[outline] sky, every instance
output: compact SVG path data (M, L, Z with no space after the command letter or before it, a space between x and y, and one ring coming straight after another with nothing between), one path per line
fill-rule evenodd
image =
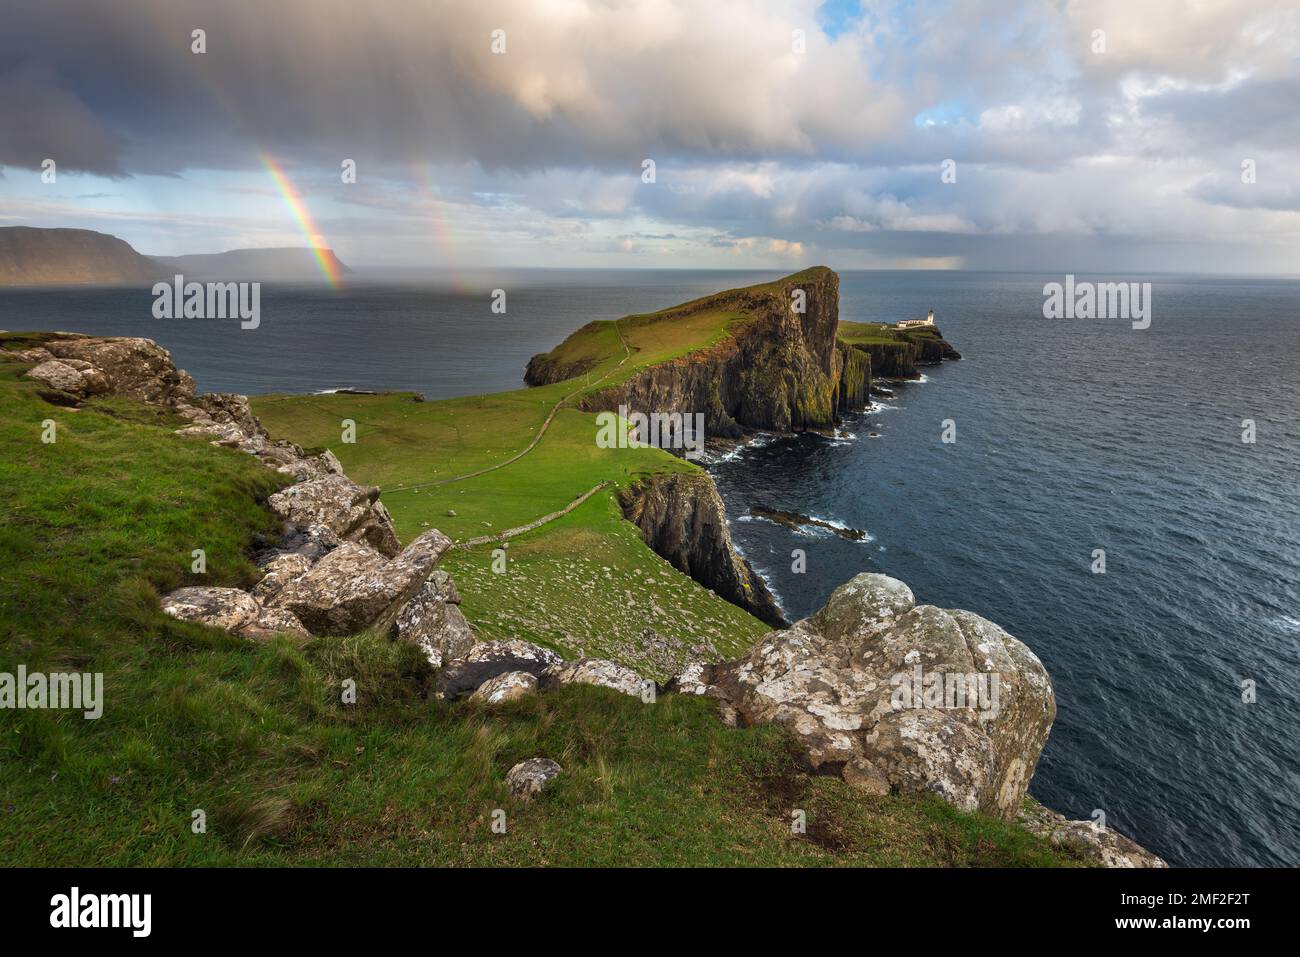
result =
M877 3L869 0L457 0L4 0L0 45L0 225L81 227L116 234L145 254L172 255L264 246L326 245L353 268L397 267L452 271L502 267L718 268L981 269L1069 272L1300 273L1300 5L1292 0L1088 0ZM41 177L45 160L54 160L54 182Z

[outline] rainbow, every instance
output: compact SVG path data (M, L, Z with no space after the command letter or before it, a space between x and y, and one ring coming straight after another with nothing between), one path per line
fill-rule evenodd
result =
M337 265L337 260L330 255L323 238L297 190L289 180L276 160L268 154L262 153L260 157L310 245L324 278L332 288L337 289L341 287L341 278Z
M457 241L446 213L446 207L433 183L427 167L423 162L413 161L411 167L419 192L423 196L436 243L441 253L443 266L451 272L451 284L454 291L467 292L470 288L458 273Z

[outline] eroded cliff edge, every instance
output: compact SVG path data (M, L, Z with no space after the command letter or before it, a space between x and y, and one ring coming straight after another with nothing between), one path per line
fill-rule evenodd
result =
M725 599L743 608L767 624L782 628L788 624L774 596L746 560L736 552L726 522L724 505L711 478L705 472L654 475L620 491L618 497L626 518L638 527L650 548L678 569Z

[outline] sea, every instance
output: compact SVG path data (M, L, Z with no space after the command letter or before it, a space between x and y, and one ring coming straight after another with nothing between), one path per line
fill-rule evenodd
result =
M870 322L922 317L929 309L963 360L925 368L921 380L882 384L892 392L827 436L765 437L710 461L738 547L771 585L792 620L816 611L835 587L861 571L883 572L908 582L920 602L975 611L1006 628L1040 656L1054 680L1059 713L1030 790L1036 798L1073 818L1104 820L1176 865L1300 866L1300 279L1171 275L1077 276L1075 280L1151 282L1151 326L1135 330L1127 319L1045 319L1043 286L1064 275L919 271L841 272L841 318ZM520 388L525 361L588 321L650 311L719 290L775 278L780 272L520 270L507 272L350 277L344 288L264 283L259 328L242 331L237 320L154 319L149 288L0 289L0 329L148 336L168 348L204 391L301 392L346 388L418 390L433 399ZM853 542L817 526L796 531L750 515L755 505L793 511L867 534ZM492 309L496 289L505 290L505 314ZM803 550L807 569L797 573L794 550Z

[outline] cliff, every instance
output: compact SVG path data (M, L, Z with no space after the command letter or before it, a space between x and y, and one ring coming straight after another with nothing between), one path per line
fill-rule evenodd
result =
M709 436L738 437L748 428L788 432L832 427L839 410L862 407L867 393L861 378L864 365L853 364L854 381L848 390L841 388L847 352L837 346L839 277L827 267L815 267L777 281L704 297L666 312L623 319L631 332L644 325L670 324L703 313L733 313L741 316L719 341L677 357L635 370L626 380L583 397L579 405L587 411L616 410L621 404L642 412L703 412ZM524 378L531 385L549 384L585 372L593 364L585 357L569 358L563 349L532 357Z
M886 324L840 323L838 275L826 267L814 267L776 281L707 296L660 312L586 324L551 351L531 358L524 379L535 387L605 372L574 399L586 411L617 411L621 406L638 413L703 413L707 437L737 438L750 428L785 432L831 428L841 414L866 408L870 401L873 375L916 376L916 366L959 356L933 328L898 330ZM708 475L659 475L631 487L619 496L625 516L639 527L646 544L680 570L767 623L785 624L775 599L743 558L736 555L726 525L724 506Z
M18 226L0 228L0 285L112 283L153 281L161 275L158 264L134 250L129 244L117 237L85 229L44 229Z
M84 229L53 229L17 226L0 228L0 285L36 285L149 283L169 279L178 272L193 280L213 279L315 280L321 278L319 255L338 273L351 272L331 251L300 248L239 249L221 253L163 257L144 256L119 237Z
M946 360L961 359L960 353L945 340L937 327L898 330L887 324L873 323L841 322L839 330L840 343L846 348L869 357L871 376L898 379L918 378L920 374L918 366L938 364Z
M787 623L773 595L745 559L736 553L727 527L724 505L711 479L704 473L672 473L652 476L619 492L619 500L625 517L639 528L648 546L679 570L722 597L771 625L783 628Z

